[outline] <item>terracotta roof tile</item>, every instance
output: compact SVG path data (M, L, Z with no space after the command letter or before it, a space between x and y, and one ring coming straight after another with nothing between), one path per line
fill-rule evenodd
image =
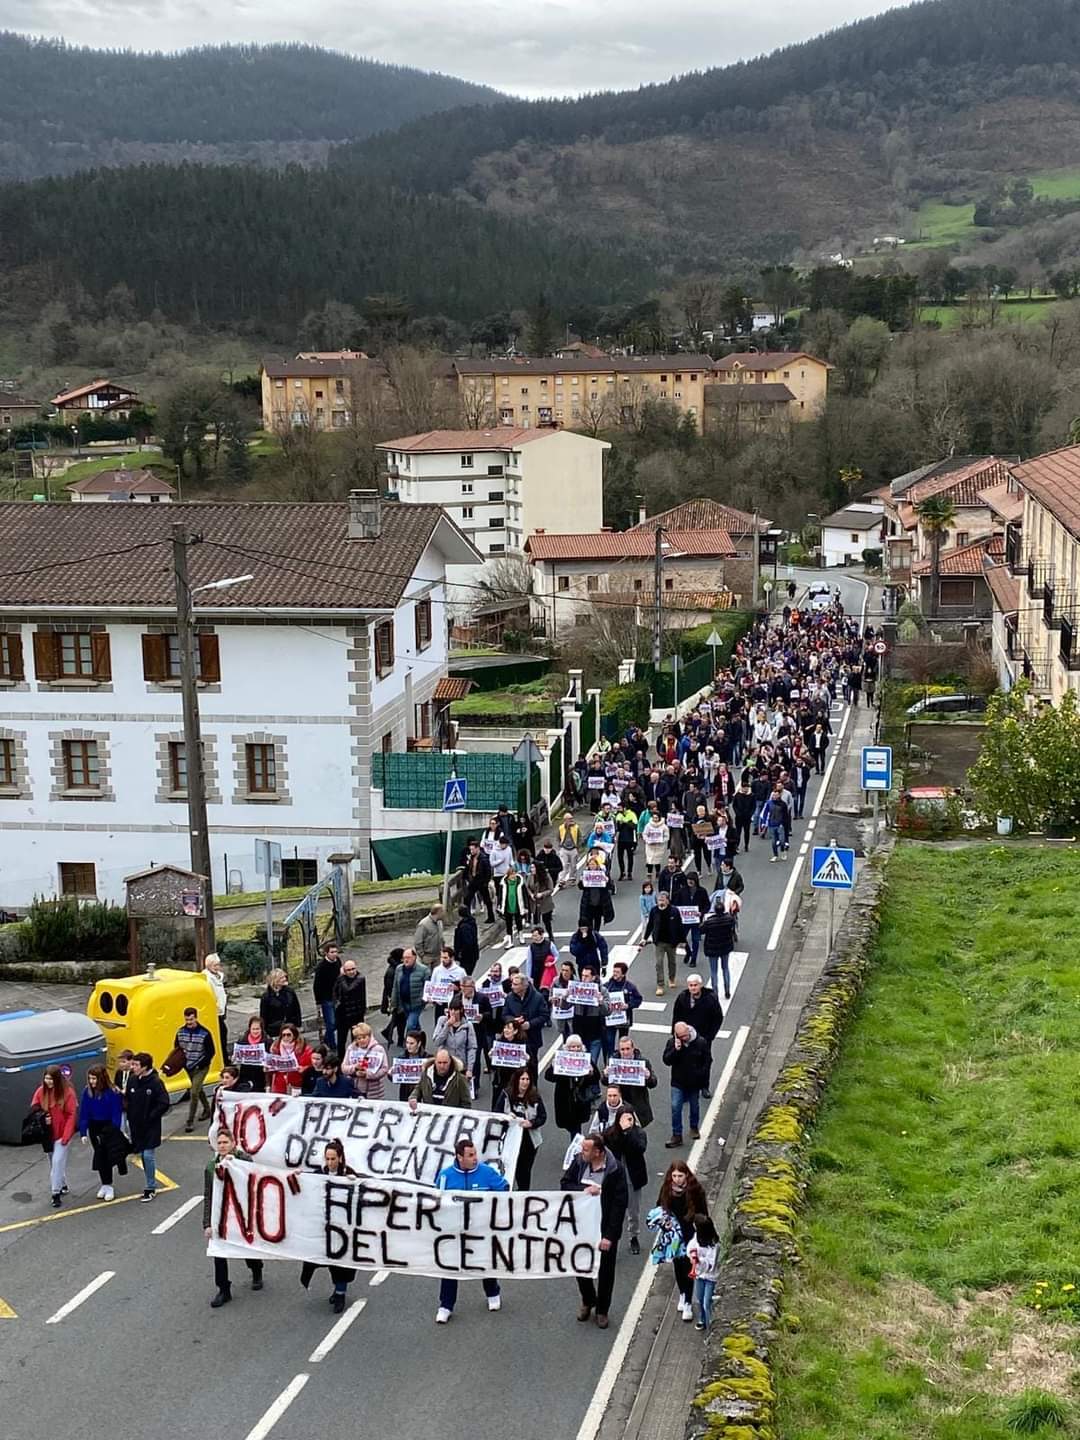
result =
M489 449L510 449L518 445L544 439L561 432L552 427L536 428L505 426L494 426L481 430L434 430L382 442L374 448L384 451L406 451L410 453L434 453Z
M444 676L438 680L432 697L435 702L451 702L466 698L475 685L475 681L463 677L451 676Z
M979 491L979 498L1002 520L1007 523L1018 520L1022 517L1024 503L1023 494L1013 488L1007 483L1000 483Z
M1020 583L1018 578L1011 575L1006 566L994 566L984 569L984 575L992 594L996 608L1003 614L1011 614L1019 611L1020 599Z
M726 371L736 369L747 369L755 372L775 370L801 359L806 359L831 369L831 365L807 352L737 352L724 357L716 362L714 368L719 371Z
M625 532L605 531L571 535L539 533L529 537L526 546L532 561L651 558L655 552L655 540L652 530L636 527ZM674 552L705 558L722 558L737 554L726 529L710 529L694 531L665 531L665 539L669 556Z
M1012 472L1018 482L1076 537L1080 539L1080 446L1069 446L1048 453L1012 467Z
M659 526L675 530L724 529L731 535L751 535L754 527L754 518L752 514L711 499L699 498L682 504L647 518L631 529L654 531ZM760 530L766 531L772 522L759 516L757 522Z
M991 543L994 537L982 537L961 547L954 547L941 551L939 574L944 577L974 578L984 575L986 568L984 561L990 554ZM927 558L912 567L913 576L930 575L932 562Z
M978 491L1008 482L1008 468L1005 462L992 456L974 462L969 466L943 474L938 474L916 482L907 491L904 498L912 504L917 504L934 495L947 495L955 504L975 506L983 503Z
M170 608L174 605L171 528L179 519L204 541L189 549L192 586L240 573L253 573L253 581L202 597L202 603L215 610L241 610L259 607L318 609L381 609L394 607L439 524L451 524L440 506L383 504L381 536L376 540L349 540L347 502L326 503L199 503L180 506L0 503L0 608L87 606Z
M141 467L128 469L118 467L104 471L67 484L66 489L82 494L110 494L115 493L173 495L176 489L157 470Z

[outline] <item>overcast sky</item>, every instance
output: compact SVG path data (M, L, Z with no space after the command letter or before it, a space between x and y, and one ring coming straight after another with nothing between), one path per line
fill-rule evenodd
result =
M300 7L288 0L131 0L0 0L0 29L63 37L75 43L105 48L169 49L245 41L302 41L373 58L451 73L521 95L572 94L595 89L624 88L749 57L891 7L897 0L820 0L811 6L792 0L774 0L769 4L718 0L709 8L694 0L482 0L362 0L355 6L335 0L308 0Z

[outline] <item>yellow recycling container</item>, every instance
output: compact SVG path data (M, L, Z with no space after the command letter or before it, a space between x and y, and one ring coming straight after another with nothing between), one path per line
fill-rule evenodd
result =
M149 1052L158 1070L173 1051L176 1032L183 1026L185 1008L195 1006L200 1022L209 1030L216 1048L206 1084L218 1082L222 1061L215 995L203 972L151 967L144 975L97 981L87 1005L87 1015L98 1023L106 1037L109 1073L115 1073L119 1054L124 1049ZM174 1095L188 1090L187 1074L182 1070L176 1075L161 1077L168 1091Z

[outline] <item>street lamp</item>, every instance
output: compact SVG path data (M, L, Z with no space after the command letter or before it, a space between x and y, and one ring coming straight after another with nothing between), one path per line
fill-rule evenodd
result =
M199 593L224 590L253 579L250 574L222 579L191 587L188 574L188 546L195 542L182 523L172 526L173 557L185 757L186 762L190 860L192 870L205 878L203 916L196 918L196 955L200 969L207 954L215 949L212 865L208 822L194 643L194 615L193 596Z

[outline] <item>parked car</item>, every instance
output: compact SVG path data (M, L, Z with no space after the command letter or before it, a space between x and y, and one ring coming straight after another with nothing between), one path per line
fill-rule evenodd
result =
M985 696L970 694L949 694L927 697L908 707L906 713L908 717L932 716L941 714L986 712L987 700Z

